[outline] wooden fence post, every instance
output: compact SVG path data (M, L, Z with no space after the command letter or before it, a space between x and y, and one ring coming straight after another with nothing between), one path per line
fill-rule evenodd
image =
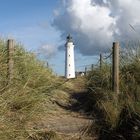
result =
M114 42L113 44L113 48L112 63L112 86L113 92L117 93L118 95L119 93L119 42Z
M47 61L47 68L49 68L49 63Z
M12 79L13 79L14 69L13 70L14 64L13 56L14 54L14 40L10 39L7 41L7 45L8 57L8 84L11 83Z
M87 75L87 67L85 67L85 75Z
M100 69L102 69L102 60L103 62L102 58L102 54L100 54Z
M94 67L93 63L91 66L91 71L93 71Z

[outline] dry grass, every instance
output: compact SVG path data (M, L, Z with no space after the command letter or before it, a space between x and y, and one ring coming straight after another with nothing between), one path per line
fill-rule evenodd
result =
M98 119L100 123L97 122L98 133L100 137L101 140L112 139L110 140L118 139L122 139L136 140L140 138L140 108L140 55L140 48L138 44L136 48L126 49L126 47L121 55L120 76L120 94L116 96L114 92L113 94L111 90L110 75L111 77L110 69L110 65L106 63L107 64L103 65L102 69L97 68L90 72L88 76L87 77L87 86L89 90L90 99L90 103L95 107L92 108L97 110L94 116L97 112Z
M57 77L55 77L50 69L46 66L45 62L42 62L38 60L34 54L29 52L25 51L21 45L17 44L16 44L15 48L14 59L14 77L12 81L8 86L7 83L7 45L5 41L1 39L0 44L0 98L0 139L3 140L25 140L29 138L29 136L30 128L26 129L26 125L30 122L34 122L40 119L41 115L43 115L44 111L46 108L46 103L51 92L57 88L56 85L60 85L62 81Z

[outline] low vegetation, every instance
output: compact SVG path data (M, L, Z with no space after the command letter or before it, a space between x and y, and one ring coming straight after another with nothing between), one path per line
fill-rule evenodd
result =
M3 140L13 140L30 139L37 140L37 136L41 138L41 134L40 130L32 129L31 128L28 124L34 121L34 122L40 119L40 116L43 115L44 111L47 107L46 104L48 97L51 93L57 86L61 84L62 81L52 73L51 69L47 67L47 65L43 62L39 61L36 56L32 53L25 51L21 45L20 44L16 44L15 46L15 50L13 58L14 60L14 75L12 80L9 85L7 76L8 78L7 72L8 68L7 63L8 60L7 55L7 42L3 40L0 40L0 139ZM31 138L30 133L31 135L31 133L35 135L36 133L36 138ZM47 137L50 137L49 133Z
M99 139L104 140L136 140L140 139L140 49L139 45L136 45L136 47L130 48L125 49L121 54L120 77L120 91L119 95L117 95L111 91L111 65L107 62L103 64L101 70L100 67L96 67L93 71L89 72L88 76L87 77L87 87L89 92L89 96L88 98L89 102L88 106L92 112L93 116L95 116L96 120L96 125L95 127L95 123L91 130L92 132L94 128L99 135Z
M49 104L50 102L54 102L52 109L57 112L57 109L53 107L56 105L55 103L60 104L66 106L67 102L72 104L72 102L76 102L75 106L80 105L80 109L84 109L88 115L92 114L95 119L93 124L90 129L90 133L94 133L101 140L140 140L140 47L136 47L131 49L126 49L121 53L120 76L120 91L118 95L112 92L111 80L112 82L111 65L109 62L105 62L102 64L102 68L98 67L98 66L88 73L86 77L73 80L66 81L65 80L54 75L51 69L47 66L45 62L38 60L34 53L28 52L19 44L15 44L15 50L13 58L14 62L14 68L13 79L9 84L8 77L8 65L7 46L7 42L3 40L0 40L0 139L3 140L52 140L61 140L62 138L53 131L46 130L42 130L37 128L32 124L39 121L48 112ZM65 92L72 93L74 88L78 95L74 93L76 100L70 100L70 95ZM55 94L51 100L49 98L53 93ZM77 104L77 100L81 99L82 102Z

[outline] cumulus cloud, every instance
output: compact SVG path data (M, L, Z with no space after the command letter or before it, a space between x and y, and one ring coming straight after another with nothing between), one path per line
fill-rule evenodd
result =
M39 49L38 52L40 52L38 53L42 55L40 56L44 56L42 57L49 59L56 54L56 53L58 49L56 46L48 44L44 44L46 45L42 45Z
M140 7L139 9L140 5L140 1L138 0L118 0L116 1L108 0L110 8L112 12L112 16L116 17L117 18L116 23L116 27L118 31L118 32L114 34L114 37L119 39L120 40L134 40L139 38L138 33L139 35L140 27ZM134 32L131 27L132 26L133 26L137 32Z
M62 5L63 3L61 10L59 8L59 14L56 14L54 20L53 19L53 24L57 29L61 31L61 36L63 40L69 32L70 33L71 33L74 39L75 44L77 49L83 54L86 55L90 55L98 53L102 51L106 50L111 47L113 41L117 40L118 41L132 40L138 37L138 34L135 33L130 26L131 25L135 28L138 33L140 30L140 1L138 0L83 0L63 0Z

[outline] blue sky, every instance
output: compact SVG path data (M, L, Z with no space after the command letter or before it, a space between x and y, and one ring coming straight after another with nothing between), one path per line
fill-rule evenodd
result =
M64 75L64 64L65 58L64 46L66 37L70 32L73 37L74 42L75 46L75 51L76 71L83 70L86 65L96 64L99 58L99 54L107 52L112 49L112 42L116 41L125 42L132 40L138 40L140 36L140 1L138 0L97 0L0 0L0 36L3 38L14 38L18 42L22 43L27 50L32 51L39 55L46 61L48 61L54 72L60 75ZM129 26L131 25L135 30L135 31Z
M6 0L0 0L0 36L4 38L13 38L18 42L22 43L27 50L37 52L38 54L38 49L43 45L48 43L51 44L57 44L58 40L60 40L59 35L51 25L51 23L53 19L53 11L59 3L57 0ZM55 65L55 63L59 63L61 63L62 59L62 55L59 51L54 57L56 57L60 55L60 62L56 58L56 62L54 60L50 59L46 59L46 61L51 61L48 63L54 67L54 71L57 73L63 74L63 70L58 69Z
M57 30L51 25L53 21L55 8L56 9L61 5L61 1L57 0L0 0L0 36L3 38L13 38L18 42L19 42L24 45L24 46L27 50L36 52L37 53L41 53L37 51L42 47L42 46L47 44L52 45L58 48L59 45L63 46L65 42L65 40L60 37L61 35L59 30ZM63 49L57 49L57 51L50 57L49 58L42 53L43 57L47 62L48 60L50 65L56 74L60 75L64 75L64 58L65 54ZM80 63L79 59L85 61L85 64L87 63L84 56L83 58L78 52L77 55L75 53L75 59L77 63L76 67L78 67L75 69L79 70L83 69L84 71L83 62L81 66Z

